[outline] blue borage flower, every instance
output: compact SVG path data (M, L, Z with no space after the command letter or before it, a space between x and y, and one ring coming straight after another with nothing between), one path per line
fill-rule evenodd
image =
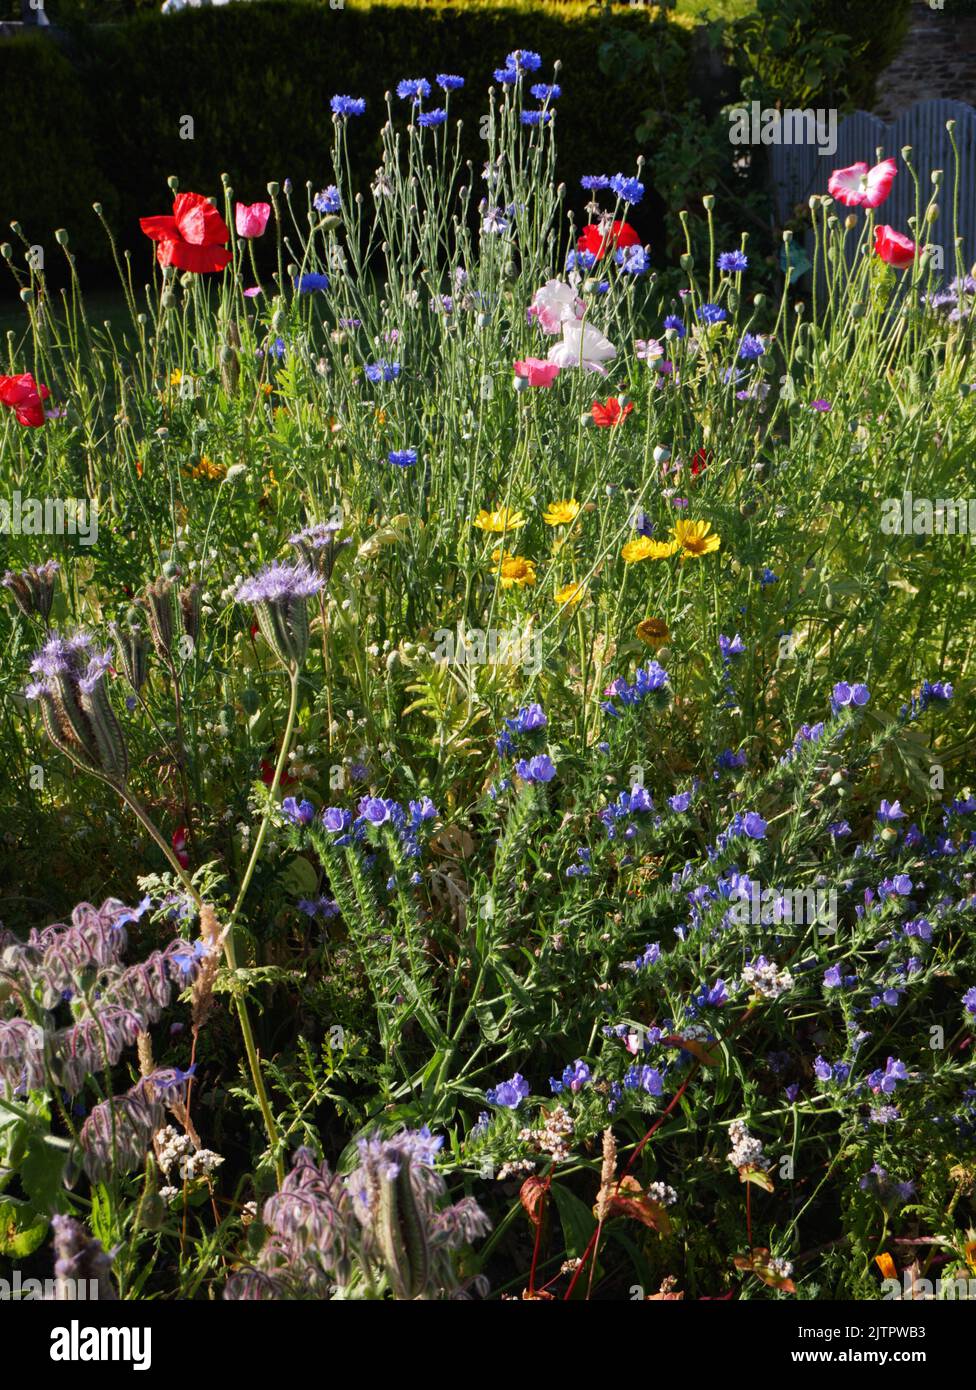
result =
M357 117L364 114L367 100L346 95L334 95L330 101L330 107L334 115L339 118L346 119L350 117Z
M330 185L313 197L313 206L316 211L325 214L338 214L341 210L341 197L339 191L335 185Z
M717 266L720 271L737 273L745 271L749 264L747 256L742 251L721 252L717 259Z
M425 78L417 78L413 79L403 79L397 83L396 90L398 97L404 100L411 100L415 105L430 95L431 89L429 81Z
M610 190L616 194L620 200L629 205L637 205L644 196L645 187L638 179L626 176L622 173L616 173L609 180Z
M398 362L382 359L375 362L367 363L364 368L365 374L368 380L373 383L378 383L382 382L389 383L397 380L400 375L401 367Z

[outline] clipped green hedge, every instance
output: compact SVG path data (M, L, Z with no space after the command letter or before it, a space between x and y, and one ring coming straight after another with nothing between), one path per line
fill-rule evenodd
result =
M585 172L632 168L638 149L633 131L649 90L661 90L650 70L615 81L600 72L595 55L609 24L641 33L651 22L651 11L620 6L609 19L584 3L451 5L410 0L351 0L334 10L323 0L265 0L164 16L154 13L71 33L67 48L79 74L70 89L88 93L89 109L62 129L59 81L31 45L32 81L7 68L4 107L15 124L7 139L18 145L36 125L53 144L71 135L72 148L89 143L101 172L95 173L91 154L72 174L69 187L53 188L50 169L34 171L56 204L34 199L29 182L0 166L0 218L18 216L37 241L44 241L53 225L68 225L74 245L96 224L90 203L99 198L108 208L113 194L121 241L139 247L138 217L168 208L167 175L176 174L182 187L212 193L225 171L244 202L262 198L269 180L328 183L332 130L328 99L337 92L367 97L367 114L349 126L355 188L365 190L379 161L379 130L385 117L384 95L401 77L448 71L466 76L466 89L451 95L452 114L464 120L467 151L479 178L484 152L477 132L493 71L515 47L539 50L546 62L539 79L551 81L551 64L560 58L563 98L558 104L559 175L569 183ZM690 65L671 72L667 98L678 109L687 97ZM691 49L691 21L673 20L674 29ZM180 121L192 115L194 139L181 139ZM407 116L406 105L393 98L399 117Z

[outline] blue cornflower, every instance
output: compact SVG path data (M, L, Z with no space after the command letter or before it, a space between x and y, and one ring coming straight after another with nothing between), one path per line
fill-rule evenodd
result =
M294 282L297 292L301 294L328 290L330 284L329 277L323 273L311 272L297 277Z
M520 74L515 68L501 68L494 71L494 79L498 82L504 85L515 85L519 78Z
M322 214L338 214L341 210L341 197L339 191L335 185L330 185L313 197L313 207Z
M395 381L399 377L401 369L399 363L381 360L365 365L365 375L370 382L374 383Z
M640 202L644 195L645 187L638 179L629 177L620 172L610 178L609 187L622 201L630 205L635 205Z
M650 268L650 257L644 248L640 246L631 246L626 248L619 248L615 254L615 261L624 273L637 276L646 273Z
M675 315L667 315L663 321L663 326L664 330L673 329L679 338L683 338L686 335L686 331L683 319Z
M761 589L778 582L778 577L772 569L768 567L764 567L760 574L759 580Z
M398 82L396 89L398 96L404 100L411 100L415 105L430 95L431 88L430 83L424 78L404 79Z
M724 322L727 318L727 314L724 308L714 303L706 303L701 305L697 311L699 318L705 323L709 325L714 325Z
M535 127L547 124L552 121L553 113L545 109L540 110L523 110L520 114L520 121L523 125Z
M441 87L443 91L448 92L458 90L464 86L465 80L463 77L451 74L437 74L435 78L437 85Z
M753 360L765 354L765 345L759 336L747 333L742 338L739 349L739 357L746 360Z
M575 269L587 272L593 268L596 263L596 257L594 252L570 250L567 255L565 266L567 272Z
M541 83L533 85L530 89L530 93L534 99L542 103L558 99L562 95L561 87L556 84L544 84Z
M329 102L333 114L341 118L347 118L353 116L360 116L364 114L366 107L366 100L362 98L356 98L346 95L334 95Z
M506 69L522 73L540 70L542 64L541 56L536 52L529 50L515 50L506 57Z
M748 268L748 258L742 251L721 252L716 262L719 270L729 272L742 272Z
M388 461L397 467L404 468L416 465L418 454L416 448L404 448L406 449L393 450L388 453Z
M418 116L417 121L418 125L425 128L430 128L437 127L444 124L447 119L447 113L445 109L441 108L436 108L426 112L423 112Z
M605 189L610 186L610 181L609 176L601 174L594 175L585 175L581 177L580 182L583 189L589 191L596 191Z

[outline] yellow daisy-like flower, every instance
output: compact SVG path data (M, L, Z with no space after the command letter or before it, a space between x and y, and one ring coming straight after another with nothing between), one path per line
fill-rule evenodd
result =
M215 463L207 456L203 454L197 464L186 470L192 478L198 480L204 480L217 481L225 477L227 470L224 465Z
M544 522L550 526L568 525L574 521L581 511L580 503L573 499L551 503L543 515Z
M683 561L690 557L698 558L718 550L721 544L721 539L719 535L711 532L711 522L705 521L679 520L671 530L675 540L675 549L680 548Z
M536 584L536 571L534 562L523 557L507 554L502 555L497 549L493 555L497 565L497 572L500 578L503 589L530 586Z
M680 548L677 541L666 542L643 536L639 536L625 544L621 553L625 563L630 564L649 559L659 559L668 558Z
M505 507L501 507L490 512L482 509L474 521L475 527L484 531L494 533L502 533L520 528L525 525L525 518L522 512Z
M670 637L670 631L663 619L655 618L647 618L636 624L635 635L648 646L655 648L666 644Z
M555 602L561 606L573 607L583 599L586 591L585 584L570 583L557 590L554 595Z
M180 384L183 378L183 372L179 369L174 369L170 375L169 382L172 387Z

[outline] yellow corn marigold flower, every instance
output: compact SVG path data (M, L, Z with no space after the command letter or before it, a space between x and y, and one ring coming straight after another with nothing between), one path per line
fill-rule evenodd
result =
M551 503L543 514L543 521L550 526L567 525L574 521L581 511L580 503L573 499Z
M711 522L705 521L679 520L671 530L676 542L675 549L680 548L683 561L689 557L698 558L717 550L721 544L720 536L711 532Z
M497 573L500 577L502 588L507 589L514 586L523 587L534 585L536 581L536 571L534 562L523 557L506 554L501 556L497 550L493 556L497 564Z
M473 523L475 527L484 531L494 533L503 533L507 531L517 529L525 525L525 516L519 511L504 507L491 511L480 510Z
M169 382L172 387L180 384L183 378L183 372L179 369L175 369L171 371Z
M584 584L571 583L563 586L555 592L554 599L559 605L573 607L583 599L587 588Z
M198 463L187 470L190 476L197 480L207 480L214 481L222 479L226 474L226 467L221 464L215 464L207 455L202 455Z
M625 544L621 553L625 563L630 564L649 559L659 559L668 558L677 552L679 546L677 541L667 542L644 536L639 536Z
M666 644L670 637L670 631L664 620L657 618L647 618L636 624L635 635L648 646L656 647Z

